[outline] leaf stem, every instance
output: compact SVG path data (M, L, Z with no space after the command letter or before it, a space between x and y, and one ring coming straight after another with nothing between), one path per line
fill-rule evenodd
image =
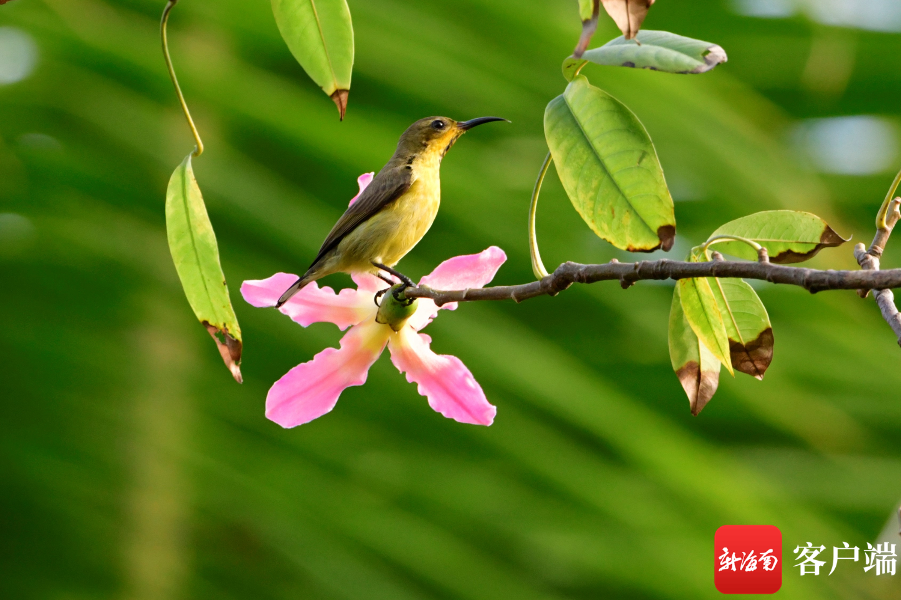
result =
M192 156L198 157L203 153L204 147L198 131L192 118L176 76L172 62L168 46L167 25L170 13L179 0L169 0L163 12L160 25L162 49L168 71L187 121L195 140L195 149Z
M590 18L582 21L583 30L573 54L576 58L580 58L587 48L593 35L597 28L598 21L600 10L600 0L593 0L592 13Z
M705 257L708 261L711 260L708 249L712 245L716 243L734 241L745 243L753 248L757 252L759 257L765 249L759 244L749 239L737 236L727 235L719 235L710 238L703 244L702 248Z
M572 72L571 77L567 80L571 81L577 77L580 73L583 68L590 62L588 61L583 59L583 62Z
M536 229L536 219L538 198L542 184L552 160L552 156L549 151L542 165L535 183L531 199L528 228L529 234L529 244L533 273L537 279L541 279L547 276L548 272L543 264L538 247Z
M889 206L897 189L901 183L901 171L899 171L894 180L877 215L876 224L877 229L881 231L888 229L886 220L889 209Z

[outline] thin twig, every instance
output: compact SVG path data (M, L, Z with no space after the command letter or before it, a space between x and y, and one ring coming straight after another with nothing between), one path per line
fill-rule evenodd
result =
M423 285L405 290L406 297L430 298L440 306L449 302L513 300L517 302L544 295L553 296L576 283L588 284L604 281L620 281L625 288L640 280L658 280L708 277L752 279L802 287L813 293L830 290L849 290L864 289L887 290L901 287L901 269L852 271L822 270L779 265L766 262L723 261L699 262L685 262L663 259L633 263L581 264L571 262L563 263L551 274L537 281L513 286L498 286L466 290L448 291L434 290Z
M880 260L893 228L901 218L901 213L898 208L901 204L901 198L894 198L888 203L883 205L877 218L877 231L868 250L862 243L855 245L854 255L863 270L871 273L880 271ZM875 289L874 296L884 319L891 327L901 346L901 316L895 304L893 292L889 289ZM868 295L869 289L858 289L858 295L864 298ZM889 193L893 193L897 187L901 172Z

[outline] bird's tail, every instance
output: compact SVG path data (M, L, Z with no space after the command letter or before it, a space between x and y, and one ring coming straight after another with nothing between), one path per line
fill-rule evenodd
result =
M312 276L309 273L300 278L285 291L277 301L276 308L280 308L285 303L305 286L316 279L316 277Z

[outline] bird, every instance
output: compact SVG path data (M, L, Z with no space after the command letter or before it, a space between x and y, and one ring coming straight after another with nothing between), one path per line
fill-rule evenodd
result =
M394 154L332 228L308 270L280 296L275 307L280 307L309 283L336 272L355 273L365 272L377 274L385 270L411 285L410 280L392 268L422 239L433 223L440 205L440 165L445 154L464 133L476 126L495 121L510 121L499 117L481 117L465 121L456 121L446 117L436 116L418 120L408 127L401 136Z

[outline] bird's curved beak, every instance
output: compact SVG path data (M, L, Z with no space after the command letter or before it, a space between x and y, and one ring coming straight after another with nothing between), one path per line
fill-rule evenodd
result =
M503 121L510 122L509 120L498 117L481 117L470 120L456 123L458 129L464 132L479 125L495 121Z

